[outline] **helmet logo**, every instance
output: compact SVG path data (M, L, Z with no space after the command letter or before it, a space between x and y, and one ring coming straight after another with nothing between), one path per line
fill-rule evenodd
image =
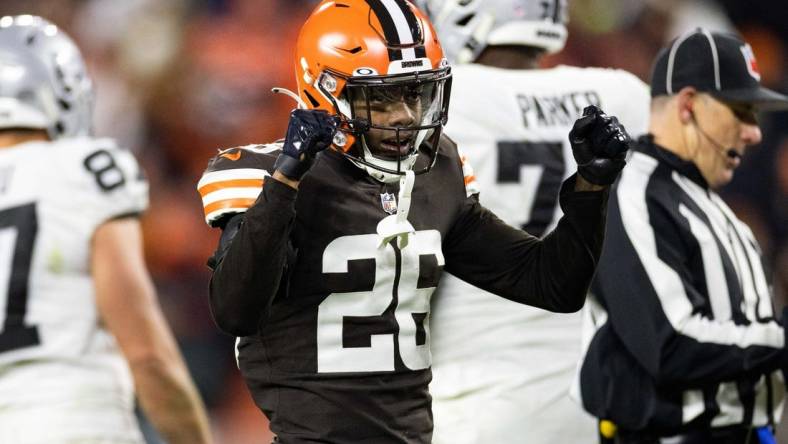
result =
M421 67L424 65L424 59L416 59L418 60L406 61L402 61L401 66L402 68L406 68Z
M366 67L358 67L360 68L356 68L353 72L353 76L367 76L378 75L378 73L374 68Z

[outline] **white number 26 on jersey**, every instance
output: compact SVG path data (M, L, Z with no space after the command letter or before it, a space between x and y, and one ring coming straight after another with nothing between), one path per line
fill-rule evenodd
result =
M391 371L395 369L395 339L403 364L413 370L429 368L431 361L429 346L429 307L431 295L435 288L417 288L420 256L433 254L439 266L444 266L440 233L435 230L425 230L411 235L407 247L398 252L390 245L379 247L380 237L375 234L346 236L335 239L326 248L323 255L323 273L347 273L349 260L375 259L375 277L373 290L330 294L319 306L317 324L317 358L318 372L358 372ZM397 301L394 313L399 329L399 334L372 334L369 347L343 347L343 321L345 316L364 317L381 316L392 303L396 291ZM418 319L422 321L426 337L422 344L417 344ZM399 255L399 279L396 278Z

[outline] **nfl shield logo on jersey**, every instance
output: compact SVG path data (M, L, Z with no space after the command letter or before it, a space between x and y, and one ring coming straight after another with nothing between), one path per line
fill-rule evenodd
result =
M381 193L381 201L383 210L390 214L394 214L397 210L397 204L395 195L392 193Z

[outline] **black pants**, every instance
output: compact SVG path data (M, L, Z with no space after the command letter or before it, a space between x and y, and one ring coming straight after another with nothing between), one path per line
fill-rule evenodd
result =
M682 436L681 444L696 444L709 443L732 444L759 444L760 440L755 429L741 426L730 427L693 432Z
M680 444L759 444L760 442L755 429L741 426L732 426L723 428L707 429L689 432L669 439L669 442ZM660 444L660 437L646 432L631 432L620 430L617 434L613 441L614 444Z

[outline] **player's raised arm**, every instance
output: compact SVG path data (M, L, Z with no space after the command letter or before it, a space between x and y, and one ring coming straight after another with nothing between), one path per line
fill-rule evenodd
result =
M97 306L101 319L114 336L131 370L140 403L148 418L167 441L172 444L195 444L212 442L207 415L204 407L157 301L154 289L144 263L140 225L137 219L129 217L106 222L97 229L93 237L91 268L95 284Z
M316 155L330 146L339 122L338 117L329 115L325 110L315 110L297 109L292 111L283 148L274 166L275 170L273 178L296 189L301 179L311 166Z
M274 176L266 178L263 188L255 204L244 213L233 216L224 226L218 249L212 260L214 271L210 286L210 306L215 321L222 330L232 335L243 336L254 334L267 315L268 309L279 288L282 275L286 270L286 260L290 248L289 237L295 215L295 198L300 180L309 169L316 155L329 146L336 130L337 123L336 118L321 110L294 110L291 115L286 137L282 150L273 166Z
M473 284L511 300L557 312L574 312L582 307L600 256L604 237L608 189L626 163L624 159L631 140L616 118L607 116L596 107L589 107L575 125L569 136L578 165L578 174L565 182L560 194L560 203L564 214L555 230L540 240L522 231L509 227L493 214L478 204L473 204L453 229L452 235L444 245L447 256L447 270Z

